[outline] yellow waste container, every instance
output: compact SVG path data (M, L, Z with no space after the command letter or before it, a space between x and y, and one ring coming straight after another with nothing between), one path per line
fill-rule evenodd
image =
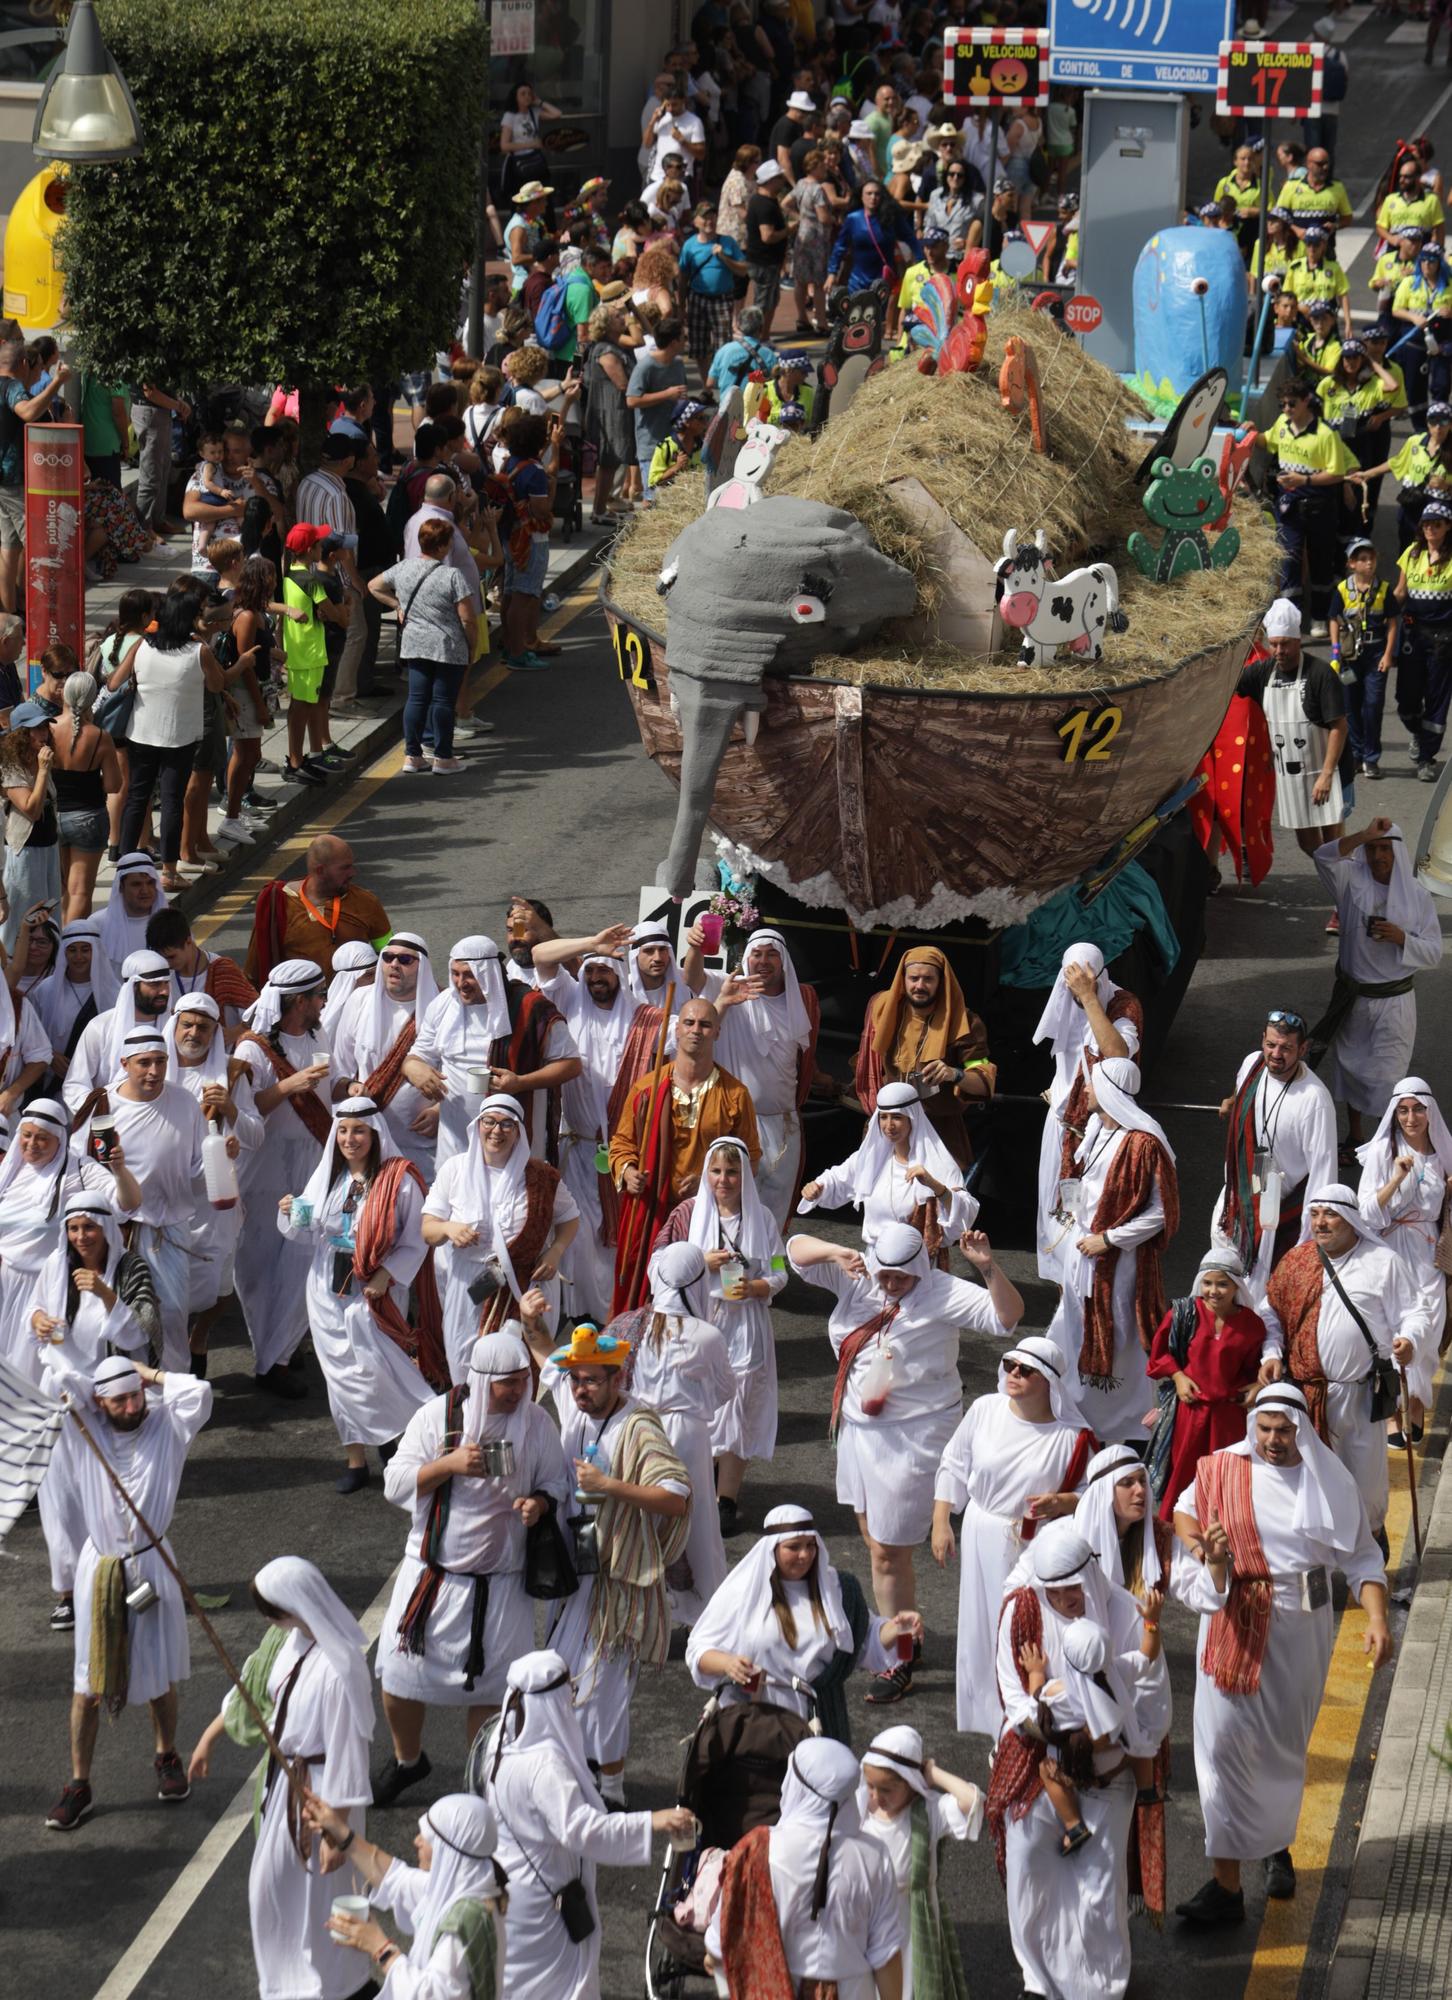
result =
M63 318L63 276L55 258L55 236L65 213L66 168L50 163L34 176L21 193L9 215L4 238L3 311L28 332L55 328Z

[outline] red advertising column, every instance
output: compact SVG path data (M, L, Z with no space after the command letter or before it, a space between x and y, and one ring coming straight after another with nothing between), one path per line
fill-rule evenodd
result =
M32 694L40 684L40 658L51 645L64 642L82 660L85 651L83 430L79 425L34 422L26 426L24 447L25 541L24 553L27 690Z

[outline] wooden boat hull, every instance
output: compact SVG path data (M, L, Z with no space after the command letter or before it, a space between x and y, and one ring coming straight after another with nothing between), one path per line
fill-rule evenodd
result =
M1191 657L1168 675L1093 693L1018 696L859 685L803 676L767 679L767 705L751 744L738 724L717 779L711 820L738 858L809 904L846 910L856 922L941 923L972 915L1000 925L1017 921L1092 866L1191 777L1222 722L1253 635L1252 626L1235 642ZM630 622L602 591L617 660L648 755L675 783L679 781L681 738L669 701L669 674L662 635Z

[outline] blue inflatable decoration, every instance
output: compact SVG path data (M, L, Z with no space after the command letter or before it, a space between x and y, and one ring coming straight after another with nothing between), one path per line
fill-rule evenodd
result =
M1225 369L1232 392L1238 391L1242 377L1247 308L1245 270L1235 234L1218 229L1186 226L1162 229L1147 242L1136 264L1133 285L1136 375L1130 384L1156 414L1168 416L1188 388L1216 365Z

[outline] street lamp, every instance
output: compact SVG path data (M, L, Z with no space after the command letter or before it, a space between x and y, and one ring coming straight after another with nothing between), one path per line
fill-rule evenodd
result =
M32 138L32 150L39 158L82 164L112 162L134 157L144 149L138 113L130 90L106 48L92 0L74 0L61 61L51 75L38 108Z

